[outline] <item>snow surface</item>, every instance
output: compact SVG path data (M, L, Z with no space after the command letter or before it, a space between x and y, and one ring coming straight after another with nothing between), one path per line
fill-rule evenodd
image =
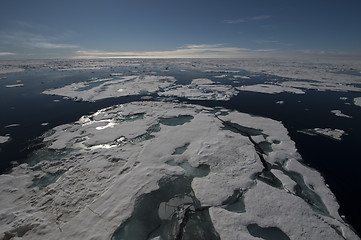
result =
M43 156L41 161L34 165L23 164L15 167L11 173L0 175L0 235L27 239L110 239L119 226L131 216L136 200L140 197L157 189L159 180L187 174L181 166L167 163L172 162L179 164L187 162L194 168L205 164L209 166L210 172L206 177L194 177L192 185L195 195L203 206L208 206L212 222L221 239L257 239L248 232L247 226L255 223L262 227L277 227L291 239L359 239L337 213L338 205L331 191L326 187L320 174L299 163L300 157L286 130L280 122L224 109L207 108L193 105L159 102L135 102L102 109L91 115L82 117L75 123L62 125L54 128L43 139L48 145L47 149L53 149ZM226 210L226 201L235 191L241 191L244 198L246 213L237 213ZM281 183L281 187L274 187L261 177L264 170L261 155L272 168L270 172ZM311 201L319 202L316 198L306 199L296 194L295 185L323 200L319 211ZM58 174L59 178L40 188L35 180ZM262 145L266 143L272 150L261 154L254 144ZM175 150L183 146L188 146L181 154L174 155ZM62 158L53 159L61 152ZM243 133L249 132L252 142L248 136ZM101 146L114 146L110 148Z
M332 113L339 117L352 118L351 116L347 115L342 113L341 110L331 110L331 114Z

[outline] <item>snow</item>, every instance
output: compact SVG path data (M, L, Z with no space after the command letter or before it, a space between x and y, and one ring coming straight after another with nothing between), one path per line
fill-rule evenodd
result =
M347 135L347 133L343 130L339 129L323 128L316 128L312 129L309 129L299 130L299 132L310 135L318 135L328 137L334 140L336 140L341 141L343 135Z
M5 143L10 140L10 137L8 136L0 136L0 144Z
M360 106L361 108L361 97L357 97L359 98L354 98L354 103L356 106Z
M235 88L241 91L247 91L258 92L262 93L275 94L283 92L289 92L297 94L304 94L305 92L299 89L291 87L280 86L276 85L266 84L258 84L254 85L251 85L239 87Z
M351 116L347 115L342 113L341 110L331 110L331 114L332 113L339 117L352 118Z

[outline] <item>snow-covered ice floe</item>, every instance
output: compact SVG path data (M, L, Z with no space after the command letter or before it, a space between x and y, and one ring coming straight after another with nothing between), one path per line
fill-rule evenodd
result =
M347 115L342 113L341 110L331 110L331 114L332 113L339 117L352 118L351 116Z
M25 85L23 84L9 84L11 85L7 85L4 87L9 88L22 87Z
M361 97L357 97L359 98L354 98L354 103L356 106L360 106L361 108Z
M29 239L130 239L134 237L174 239L181 234L201 239L257 239L257 232L263 231L281 236L285 239L359 239L338 214L339 205L319 173L303 165L293 142L281 122L219 108L208 108L192 105L158 102L134 102L102 109L91 115L81 117L77 122L56 127L43 136L47 147L33 154L33 158L41 160L15 167L11 173L0 175L0 236L8 240L12 237Z
M255 85L251 85L239 87L237 87L238 90L243 91L247 91L258 92L262 93L275 94L283 92L288 92L298 94L303 94L305 93L303 90L291 87L281 86L270 84L257 84Z
M177 85L174 77L168 76L122 76L117 78L101 79L92 79L86 82L74 83L61 88L47 90L42 93L53 95L58 95L73 98L71 99L86 101L94 101L106 98L134 95L149 93L156 93L161 96L171 96L184 97L193 100L229 100L230 98L238 93L232 86L226 85L216 85L212 80L206 79L194 79L190 85Z
M10 139L10 137L8 136L0 136L0 144L8 142Z
M157 94L163 96L174 96L187 98L191 100L220 100L227 101L232 97L238 94L238 93L232 86L228 85L223 85L215 84L215 82L209 79L202 78L200 79L193 79L190 85L178 85L165 89L166 90Z
M160 88L164 88L172 85L175 81L174 77L156 76L147 76L122 76L117 78L95 79L91 79L85 82L75 83L60 88L47 90L42 93L53 95L58 95L68 97L76 100L89 101L94 101L106 98L125 96L134 95L157 92Z
M315 128L313 129L307 129L297 131L299 132L313 136L318 135L327 137L332 139L335 140L341 141L343 135L347 135L347 133L343 130L339 129L323 128Z

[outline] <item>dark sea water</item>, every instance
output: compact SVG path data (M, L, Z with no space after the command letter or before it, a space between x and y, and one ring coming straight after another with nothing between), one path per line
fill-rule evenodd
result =
M178 100L210 107L219 106L269 118L281 121L288 131L305 163L321 172L340 204L340 214L345 216L347 221L354 227L357 232L361 234L361 205L361 174L359 173L361 165L360 151L361 147L361 108L352 104L352 98L361 96L361 94L327 91L322 92L310 90L303 95L284 93L274 95L249 92L241 92L229 101L191 101L183 99ZM91 103L85 102L77 102L58 96L49 96L41 93L45 90L63 86L76 82L86 81L92 77L107 78L114 71L133 72L132 68L74 71L55 71L47 69L41 69L29 70L18 73L0 74L0 78L6 75L7 79L0 79L0 136L10 135L11 141L0 145L0 169L2 173L9 171L12 161L26 162L27 155L41 146L41 135L50 129L61 124L74 122L84 115L92 113L102 108L116 104L141 100L141 96L134 96L106 99ZM284 81L284 78L265 75L253 75L248 79L240 79L228 80L233 75L248 75L247 71L233 74L225 78L215 78L220 73L206 73L192 70L182 71L178 69L171 69L167 72L162 72L157 69L150 69L161 75L167 75L174 76L180 84L189 84L193 78L209 78L216 81L237 86L260 83L273 79L273 81ZM336 141L325 137L304 135L297 130L317 127L322 128L336 128L344 130L348 135L343 136L342 141ZM337 117L329 111L338 109L353 118ZM5 85L24 83L23 87L6 88ZM141 75L148 73L138 70ZM341 100L340 97L347 97L347 100ZM284 104L276 104L281 100ZM10 126L13 124L20 124L17 126ZM154 94L154 99L158 99Z

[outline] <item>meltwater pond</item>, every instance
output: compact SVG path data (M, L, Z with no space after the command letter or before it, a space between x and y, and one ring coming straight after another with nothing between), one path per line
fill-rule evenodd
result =
M138 101L171 101L189 103L210 108L219 107L278 120L286 127L305 163L319 171L335 195L340 206L339 211L358 233L361 233L360 209L361 196L359 187L354 184L361 181L361 177L358 173L361 163L357 161L361 130L361 108L353 104L353 99L361 96L360 92L320 91L303 89L305 94L282 93L271 94L234 90L238 87L259 84L278 84L291 80L284 77L248 72L240 68L214 67L210 70L200 67L199 61L190 60L189 62L173 65L163 61L130 63L102 67L97 69L84 69L64 71L55 67L40 67L16 73L0 74L0 134L2 141L0 145L1 173L10 172L11 166L16 165L13 161L23 163L30 159L38 163L43 156L48 157L48 153L42 155L41 151L29 158L33 151L43 147L41 135L56 126L76 121L82 116L92 114L105 107ZM170 236L174 237L175 208L164 210L162 215L160 208L175 204L186 206L192 202L192 211L200 207L190 185L193 175L174 178L165 178L159 181L159 189L139 197L131 217L119 227L112 237L116 239L141 239L145 237ZM169 82L169 88L160 81L156 92L147 92L137 83L134 89L139 89L139 94L105 98L91 102L82 101L63 96L42 94L45 90L62 88L71 84L87 82L91 83L76 90L84 92L97 88L109 78L121 80L123 76L151 76L173 77L175 82ZM211 223L209 214L207 210L190 220L183 239L190 238L198 231L210 233L204 239L219 238ZM283 230L275 227L264 227L249 222L247 229L252 236L273 240L275 236L288 238ZM194 120L194 116L186 114L160 118L157 127L161 128L185 126ZM320 135L313 136L304 134L301 130L317 128L328 129L341 129L346 133L339 142ZM32 187L38 185L40 190L45 189L58 179L64 173L60 171L52 174L38 176L34 178ZM237 201L224 208L239 214L245 213L244 196L240 196ZM169 153L173 156L180 157L191 147L191 142L184 142ZM158 135L158 129L147 134L134 140L132 144L140 144ZM138 121L143 119L145 113L140 112L130 116L128 120ZM270 142L260 142L260 146L267 153L273 150ZM204 229L191 229L198 224L196 218L206 222ZM158 213L146 214L149 205L159 209ZM341 117L334 114L335 109L350 117ZM182 168L186 171L194 168L183 164ZM357 72L346 73L358 77ZM228 95L223 100L219 100L222 95ZM260 134L254 128L255 136ZM341 71L334 74L342 76ZM61 162L61 156L55 160ZM141 236L133 235L137 231ZM157 80L151 83L158 84Z

